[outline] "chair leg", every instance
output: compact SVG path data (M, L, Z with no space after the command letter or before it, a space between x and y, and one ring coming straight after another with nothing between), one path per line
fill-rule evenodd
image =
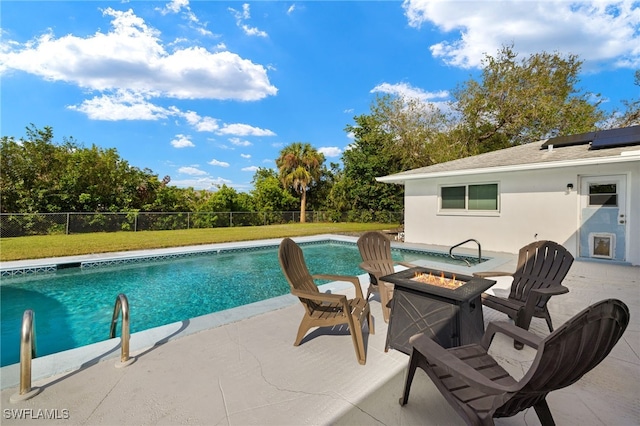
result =
M365 300L368 301L370 296L374 291L373 285L371 282L368 288L367 293Z
M525 330L528 330L532 319L532 315L527 313L523 307L517 314L515 320L515 325ZM521 342L514 340L514 348L520 351L523 347L525 345Z
M411 386L418 364L418 358L422 355L414 348L411 355L408 367L403 394L399 401L400 405L403 406L407 404Z
M553 332L553 327L551 318L548 310L545 309L545 319L548 326L550 332Z
M350 331L352 338L357 359L359 363L363 365L366 364L366 355L364 347L364 343L362 331L362 322L358 316L352 316L352 320L350 323Z
M368 326L369 334L375 334L375 326L373 322L373 318L369 308L367 315L367 324Z
M294 346L299 346L300 343L306 334L307 332L311 327L311 323L308 317L305 315L300 323Z
M555 423L545 398L533 406L538 416L542 426L555 426Z

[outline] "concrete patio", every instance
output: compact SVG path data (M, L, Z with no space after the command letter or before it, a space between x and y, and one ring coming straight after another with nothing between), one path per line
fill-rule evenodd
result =
M349 333L345 329L312 331L298 348L292 345L303 309L294 297L287 302L263 313L210 328L173 340L160 336L144 348L134 349L135 363L125 368L114 368L119 352L111 348L106 360L85 361L81 368L33 381L42 392L32 399L16 403L8 402L18 387L2 388L2 425L34 424L34 419L47 419L46 424L101 425L130 424L282 425L321 424L352 425L447 425L464 424L422 371L416 374L408 404L402 408L399 403L409 356L394 350L384 353L387 325L383 321L378 299L370 301L375 323L375 335L366 335L367 362L364 367L357 363ZM552 298L549 307L556 327L592 303L607 298L619 298L630 307L631 323L612 353L596 368L571 387L550 394L547 401L558 425L638 425L640 421L640 268L596 262L575 261L564 283L570 290L569 294ZM522 377L533 356L533 350L514 351L511 340L497 336L491 350L514 376ZM500 425L536 425L540 422L531 408L515 417L495 420ZM541 335L549 334L543 319L534 319L530 330ZM484 308L485 322L507 319L503 314ZM508 255L508 261L499 269L509 271L515 268L515 255ZM501 280L496 286L504 288L508 284ZM366 292L364 274L360 280Z

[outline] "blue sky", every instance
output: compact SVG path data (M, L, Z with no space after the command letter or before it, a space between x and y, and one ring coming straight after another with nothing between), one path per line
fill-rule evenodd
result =
M1 39L0 44L0 135L21 137L30 122L39 127L52 126L56 141L70 136L86 146L113 148L133 166L150 169L161 177L169 175L174 186L212 189L224 183L241 191L249 190L257 167L274 168L280 149L293 142L307 142L326 155L327 163L338 161L353 139L343 130L356 115L367 114L377 93L401 94L437 104L451 99L450 94L456 85L479 75L478 67L485 52L494 55L502 45L512 45L522 58L541 51L577 54L584 62L579 88L603 95L605 109L621 108L620 100L640 97L632 75L640 66L640 2L500 1L255 1L7 1L0 2Z

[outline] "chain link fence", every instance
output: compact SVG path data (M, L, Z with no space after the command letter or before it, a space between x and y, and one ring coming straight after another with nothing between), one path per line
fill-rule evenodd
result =
M162 230L170 230L227 227L246 226L259 226L300 222L300 211L283 211L279 212L176 212L170 213L148 212L129 212L113 213L109 212L91 213L36 213L32 214L0 213L0 238L34 235L73 234L81 233L100 232ZM339 214L323 211L306 212L305 218L306 222L332 222L353 221L353 214ZM383 223L401 223L403 219L403 212L369 212L363 215L357 215L360 219L364 218Z

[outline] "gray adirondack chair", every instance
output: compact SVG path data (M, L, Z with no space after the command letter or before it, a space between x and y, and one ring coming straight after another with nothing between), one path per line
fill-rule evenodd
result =
M490 323L480 344L474 344L444 349L424 334L417 334L410 338L412 349L401 405L407 404L411 385L417 367L424 370L448 402L468 425L494 425L493 418L512 416L529 407L534 408L543 426L555 424L546 400L547 395L551 392L571 385L603 361L621 337L629 322L629 310L623 302L608 298L583 310L544 339L507 322L496 322ZM538 350L531 367L521 380L517 381L488 354L489 347L494 336L499 331Z
M502 276L512 276L513 280L508 298L503 298L485 293L481 296L483 305L507 314L521 328L528 330L533 317L545 318L549 331L553 331L552 321L547 307L547 303L551 296L567 293L569 289L561 284L568 272L574 260L573 256L561 245L552 241L542 241L534 242L520 249L516 271L512 273L502 272L479 272L472 274L482 278ZM516 342L515 346L520 349L522 345Z

